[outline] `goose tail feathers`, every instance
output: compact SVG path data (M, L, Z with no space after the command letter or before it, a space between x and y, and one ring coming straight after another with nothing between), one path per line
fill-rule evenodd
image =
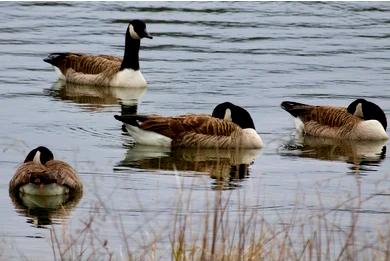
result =
M143 122L143 121L147 120L147 116L137 115L122 115L124 116L114 115L115 119L124 123L125 124L125 128L135 141L137 143L145 145L157 146L170 147L171 145L172 139L167 136L158 133L153 131L144 130L138 126L140 126L139 122Z
M139 122L141 122L145 121L147 117L146 116L138 115L114 115L114 118L117 120L130 125L137 127L139 127Z
M297 117L304 111L306 110L309 105L295 102L287 101L283 101L281 104L281 108L285 110L291 114L292 116Z
M60 52L56 53L51 53L45 58L42 60L54 66L56 66L59 62L63 60L68 56L72 54L73 55L78 55L80 54L65 52Z

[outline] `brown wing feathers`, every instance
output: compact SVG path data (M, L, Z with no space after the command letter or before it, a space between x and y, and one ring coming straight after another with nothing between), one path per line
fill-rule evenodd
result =
M17 175L16 175L11 179L10 184L10 191L13 191L21 186L29 183L30 179L31 173L43 173L47 170L45 166L36 164L37 163L31 162L21 164L16 171Z
M341 108L325 106L311 106L311 108L308 108L306 112L298 116L304 123L312 121L316 122L321 125L325 125L331 127L340 127L344 126L350 122L358 122L359 120L358 118L347 112L346 108Z
M241 129L236 124L209 116L191 116L187 117L174 117L169 119L170 133L163 134L171 138L172 138L172 146L187 146L214 147L227 148L232 146L232 140L235 133L239 134ZM171 137L165 134L173 134ZM144 124L140 127L143 128Z
M292 102L283 102L281 105L283 109L284 109L295 117L301 119L304 124L304 129L307 134L315 136L336 137L343 137L349 135L352 130L357 124L361 119L349 113L346 108L341 107L321 106L315 106L303 104Z
M148 116L142 116L138 115L130 116L119 116L115 115L116 119L128 124L140 127L141 129L156 132L169 137L173 138L184 133L192 132L200 134L210 135L227 136L238 129L240 129L236 124L209 116L188 115L173 117L166 117L154 115Z
M82 189L81 181L79 179L75 171L71 166L64 162L56 160L51 160L46 163L46 165L37 164L33 162L27 162L22 164L17 170L15 175L10 182L10 191L14 191L20 187L29 183L40 184L46 184L55 183L66 186L75 191L81 191Z
M204 147L213 147L217 146L222 147L228 147L233 137L241 132L241 128L237 125L235 123L204 115L187 115L174 117L150 116L142 116L138 115L126 116L117 116L116 114L115 118L123 122L140 128L144 130L155 132L171 138L173 141L172 146L192 146L201 145Z
M49 171L47 172L51 173L56 180L58 184L67 186L71 189L78 191L82 190L82 184L74 169L68 164L62 161L56 160L52 160L46 163L46 165Z
M108 75L114 74L119 71L122 60L121 58L107 55L97 55L99 56L85 54L73 53L54 53L50 54L48 58L43 60L59 68L64 75L66 75L68 69L72 69L76 72L86 74L98 74L104 72Z
M315 106L297 103L291 102L283 102L281 106L284 109L295 117L300 118L304 123L312 121L316 122L322 125L326 125L330 127L340 127L344 125L349 122L356 122L360 121L360 119L351 114L347 112L346 108L341 107L321 106Z

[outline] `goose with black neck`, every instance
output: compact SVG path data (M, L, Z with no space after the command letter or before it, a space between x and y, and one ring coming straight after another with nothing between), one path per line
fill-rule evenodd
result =
M109 55L94 55L82 53L65 52L61 53L51 53L44 61L54 66L54 68L60 79L64 80L71 83L86 85L123 87L136 88L143 88L148 85L140 70L139 59L139 55L140 43L142 38L148 38L152 39L152 36L147 32L145 23L140 20L132 20L127 27L125 37L125 48L123 58Z

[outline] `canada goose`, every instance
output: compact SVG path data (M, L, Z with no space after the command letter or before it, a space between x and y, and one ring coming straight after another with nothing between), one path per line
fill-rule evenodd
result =
M134 138L136 143L148 145L171 147L224 148L222 149L233 148L245 148L249 149L261 148L263 144L262 140L257 133L252 119L249 113L245 109L228 102L217 105L211 116L209 115L197 115L191 114L172 117L167 117L156 115L145 116L137 115L121 116L115 115L116 119L125 123L125 126L130 135Z
M68 52L64 53L51 53L44 61L54 66L55 70L59 76L60 79L77 84L105 86L130 87L135 88L142 87L146 87L147 83L140 71L139 60L139 56L140 40L145 37L150 39L153 37L147 32L145 23L140 20L131 20L126 30L125 49L123 59L117 57L106 55L94 55Z
M82 184L74 169L69 165L63 161L55 160L52 152L47 147L40 146L31 151L27 156L23 164L19 166L9 184L9 188L10 192L16 192L18 191L23 194L39 195L44 196L50 196L66 194L74 192L82 192Z
M281 103L281 107L295 117L297 130L302 133L313 136L355 140L384 140L389 138L386 132L387 122L385 114L381 108L377 105L364 99L357 99L346 108L342 107L318 106L309 105L293 102L285 101Z

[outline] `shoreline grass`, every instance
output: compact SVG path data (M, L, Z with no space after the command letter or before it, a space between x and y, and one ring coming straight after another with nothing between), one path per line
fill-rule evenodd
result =
M254 260L390 260L390 216L377 225L377 230L367 233L362 230L363 205L379 194L388 194L389 190L378 191L374 194L363 197L361 191L361 181L356 177L356 192L337 202L331 207L325 207L321 199L320 192L316 195L318 203L317 208L310 210L302 206L303 197L297 196L297 204L286 213L276 213L277 218L270 219L260 208L248 207L245 203L245 195L238 191L207 191L206 200L203 207L204 211L194 212L192 208L193 200L191 193L178 193L172 218L167 224L153 226L153 218L145 221L145 226L130 234L124 227L122 217L118 214L115 221L121 242L120 249L100 232L99 228L107 218L115 218L107 214L98 201L96 207L100 211L94 211L82 221L82 228L75 231L65 225L60 229L51 227L51 242L54 260L172 260L176 261L199 260L227 261ZM230 204L232 200L239 203L234 207Z

